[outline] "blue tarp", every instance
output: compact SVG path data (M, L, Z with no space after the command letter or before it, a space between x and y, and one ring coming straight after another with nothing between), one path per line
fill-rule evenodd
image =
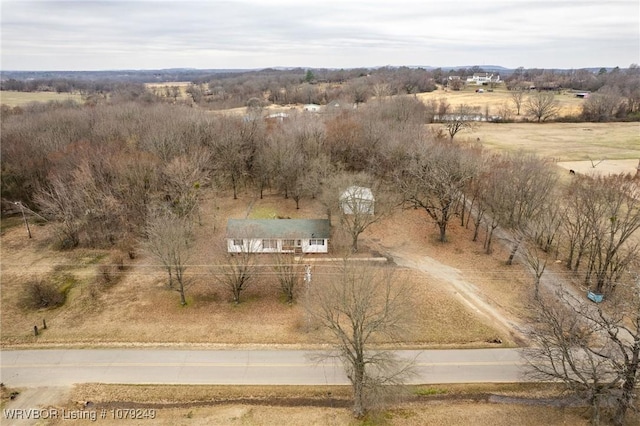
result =
M596 303L599 303L603 301L604 296L601 294L597 294L593 292L589 291L587 294L588 299Z

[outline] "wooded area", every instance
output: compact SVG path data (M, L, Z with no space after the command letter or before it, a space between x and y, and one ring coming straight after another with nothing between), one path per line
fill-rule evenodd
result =
M582 287L614 301L637 286L640 245L636 236L640 225L640 180L632 175L589 176L577 174L561 175L553 160L519 152L490 151L479 141L455 136L468 125L462 105L457 109L443 101L424 103L413 94L434 89L438 77L434 71L407 69L314 73L301 75L274 72L262 81L254 75L237 75L207 83L207 93L198 98L203 83L193 83L187 90L192 99L179 101L176 93L154 93L138 83L114 87L107 93L89 93L84 106L73 102L41 104L20 108L4 108L1 126L1 165L3 214L10 214L17 206L56 228L58 249L93 248L115 249L134 258L138 249L152 254L167 272L167 287L179 292L181 305L186 305L189 283L184 274L200 219L203 194L233 197L249 192L260 198L266 190L294 201L297 208L314 199L320 199L325 210L317 213L334 219L335 232L347 234L348 243L331 247L339 256L358 252L358 237L368 227L397 209L422 209L430 219L423 226L437 226L439 243L449 241L448 226L455 220L473 231L473 240L484 238L484 252L491 254L498 234L511 248L507 265L522 255L535 272L536 301L540 302L539 285L547 263L559 260ZM582 77L599 86L586 102L580 119L600 121L639 118L640 78L637 67L597 74L573 73L555 77L568 79ZM246 287L254 284L254 271L260 266L251 252L226 257L225 272L216 276L217 283L239 305ZM515 108L541 123L556 118L553 91L524 89L509 80ZM341 193L352 185L372 187L376 201L375 214L348 214L340 208ZM293 303L303 264L281 257L272 266L288 303ZM626 321L637 321L637 311L626 311L612 323L608 314L569 305L582 322L594 322L611 336ZM565 331L547 325L567 313L549 302L535 337L556 346L538 357L554 357L559 343L549 339L549 331L561 334ZM327 107L320 112L293 109L274 117L264 108L267 104L318 103ZM622 410L631 403L630 374L627 367L615 371L615 386L625 385ZM215 107L247 106L243 114L221 114L201 106L218 102ZM522 70L513 78L528 79L541 88L550 74L528 74ZM610 338L621 354L631 354L637 367L638 348ZM341 351L342 358L363 358L365 338L355 352ZM363 273L353 278L347 269L343 284L357 284L361 293ZM334 328L333 312L315 312L316 316ZM47 293L38 281L30 286L38 299ZM439 129L425 125L452 112ZM363 365L353 362L351 373L365 377ZM367 401L360 399L354 411L361 416ZM629 329L636 341L638 329ZM587 349L594 340L584 338ZM403 311L394 303L394 313ZM380 289L389 285L381 280Z

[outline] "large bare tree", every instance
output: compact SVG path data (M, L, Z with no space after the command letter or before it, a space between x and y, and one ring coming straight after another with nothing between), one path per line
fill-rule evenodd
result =
M352 385L354 401L353 410L354 415L359 418L363 417L369 409L374 408L378 395L391 385L400 385L410 371L410 364L401 363L388 351L377 349L376 344L396 342L410 330L410 320L412 316L411 291L403 280L395 280L392 275L393 269L389 266L377 266L345 260L342 266L337 273L314 278L308 310L311 317L324 329L330 332L334 339L334 352L326 355L337 357L342 360L345 371Z
M475 117L477 114L476 110L472 107L466 104L462 104L457 107L453 113L444 116L440 116L440 121L444 122L444 127L449 135L451 141L459 133L466 130L471 130L475 128L476 124Z
M211 272L217 284L230 292L232 297L232 301L238 305L241 301L241 295L251 284L255 279L258 269L256 258L255 249L252 245L250 238L240 240L243 241L240 252L235 253L228 253L226 243L220 249L224 263L220 265L215 265Z
M529 334L534 344L524 351L529 364L529 374L538 381L562 381L568 389L589 402L593 424L599 424L603 416L603 410L609 407L613 408L611 421L616 425L623 425L628 411L634 404L640 360L640 282L637 276L628 276L623 291L604 303L597 305L586 299L577 298L567 291L561 291L553 296L537 297L532 307L535 314L535 322Z
M538 123L546 121L554 117L558 114L559 110L558 102L555 99L554 92L540 92L529 96L526 100L524 105L526 113L536 119Z
M587 205L587 218L592 236L589 247L589 262L586 273L585 282L591 285L595 284L594 289L597 293L610 292L614 290L618 280L640 253L640 246L633 237L640 228L640 186L637 181L625 175L613 175L605 177L596 177L589 180L589 201Z
M273 267L280 285L280 289L288 304L292 304L297 293L299 285L305 271L305 260L303 256L299 255L293 251L289 253L276 253L273 257L274 262Z
M201 193L201 188L208 182L208 174L205 172L207 163L210 161L210 155L208 151L200 149L187 156L182 156L176 157L163 169L163 179L165 195L165 199L170 200L173 211L178 215L184 217L199 217L199 200Z
M405 169L395 174L395 183L406 204L418 208L424 209L437 225L440 233L439 239L442 243L446 241L446 231L450 220L454 215L461 198L463 189L467 183L473 176L474 170L470 163L474 161L472 152L462 146L451 143L447 144L437 141L426 144L419 145Z
M614 118L619 111L623 106L623 98L619 90L614 87L605 86L589 96L583 104L583 117L587 120L591 121L604 122L609 121Z
M520 115L524 100L524 97L526 86L522 84L515 84L510 89L510 100L514 105L516 109L516 115Z
M489 174L484 177L482 184L482 202L486 207L487 222L489 229L487 236L486 247L487 253L491 253L491 242L494 230L499 226L513 234L513 246L507 263L510 264L513 260L521 242L520 236L531 227L543 210L550 204L550 200L557 178L551 164L546 160L531 154L514 153L510 154L495 155L489 160L492 166Z
M190 220L176 215L167 209L159 208L150 213L145 231L146 237L143 243L146 250L154 257L161 262L168 275L168 287L174 290L174 278L177 284L176 290L180 296L180 303L186 306L185 290L188 284L184 276L191 253L191 247L192 233Z

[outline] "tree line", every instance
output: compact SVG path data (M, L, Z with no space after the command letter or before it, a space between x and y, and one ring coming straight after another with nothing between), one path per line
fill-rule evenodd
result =
M120 73L89 73L90 78L81 78L73 74L57 77L27 78L20 73L0 81L0 90L75 92L81 93L90 105L115 97L124 100L142 99L146 102L180 102L208 109L224 109L256 105L320 104L324 105L334 102L362 103L373 97L432 92L439 84L459 91L467 77L484 70L480 67L453 69L432 69L401 67L382 67L373 69L359 68L345 70L319 69L269 69L249 71L226 71L196 70ZM533 89L540 91L577 90L593 93L587 101L582 115L573 119L592 121L607 121L615 119L637 119L640 102L640 68L634 63L626 69L616 68L609 70L603 68L596 72L587 69L567 70L524 69L506 70L501 76L507 87L514 94L513 99L519 116L522 93ZM179 87L170 84L165 88L145 89L144 83L156 83L169 81L189 81L183 96ZM494 111L493 115L499 115L508 120L506 111ZM12 112L5 108L4 113Z

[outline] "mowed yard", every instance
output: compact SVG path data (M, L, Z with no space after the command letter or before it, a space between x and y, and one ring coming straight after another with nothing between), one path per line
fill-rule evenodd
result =
M54 241L51 226L32 226L33 238L29 239L19 221L2 234L2 317L2 346L71 344L78 346L127 345L168 345L190 343L212 346L242 345L315 347L329 342L329 336L309 323L302 303L283 303L276 277L267 267L255 278L238 306L230 302L232 296L215 281L216 265L224 261L221 254L227 218L266 217L318 218L322 208L316 201L302 201L300 210L295 210L295 203L278 195L267 195L263 200L246 193L235 201L227 193L216 195L209 193L203 204L201 225L197 226L194 251L187 274L191 284L187 290L187 307L180 306L177 292L167 289L166 275L154 259L143 253L129 263L119 282L99 292L92 291L101 265L113 263L114 253L84 249L62 252L49 248ZM521 314L528 287L528 275L521 270L503 265L506 254L496 254L490 257L482 253L482 244L470 242L471 231L452 224L451 243L443 245L435 241L436 229L421 210L403 210L373 227L362 236L362 252L371 254L369 248L382 241L389 247L410 245L425 248L422 252L459 269L463 277L479 286L485 294L515 318ZM416 270L396 268L397 279L411 285L415 302L416 323L405 343L406 347L493 347L497 338L508 345L515 345L509 334L494 327L489 319L466 307L449 285ZM19 307L25 281L38 277L51 277L72 283L67 302L58 309L34 311ZM328 262L315 262L313 272L318 279L329 270ZM49 328L35 338L33 325L41 326L44 318ZM259 255L266 264L271 260L266 256ZM498 277L508 271L508 279ZM299 302L305 297L300 291Z

